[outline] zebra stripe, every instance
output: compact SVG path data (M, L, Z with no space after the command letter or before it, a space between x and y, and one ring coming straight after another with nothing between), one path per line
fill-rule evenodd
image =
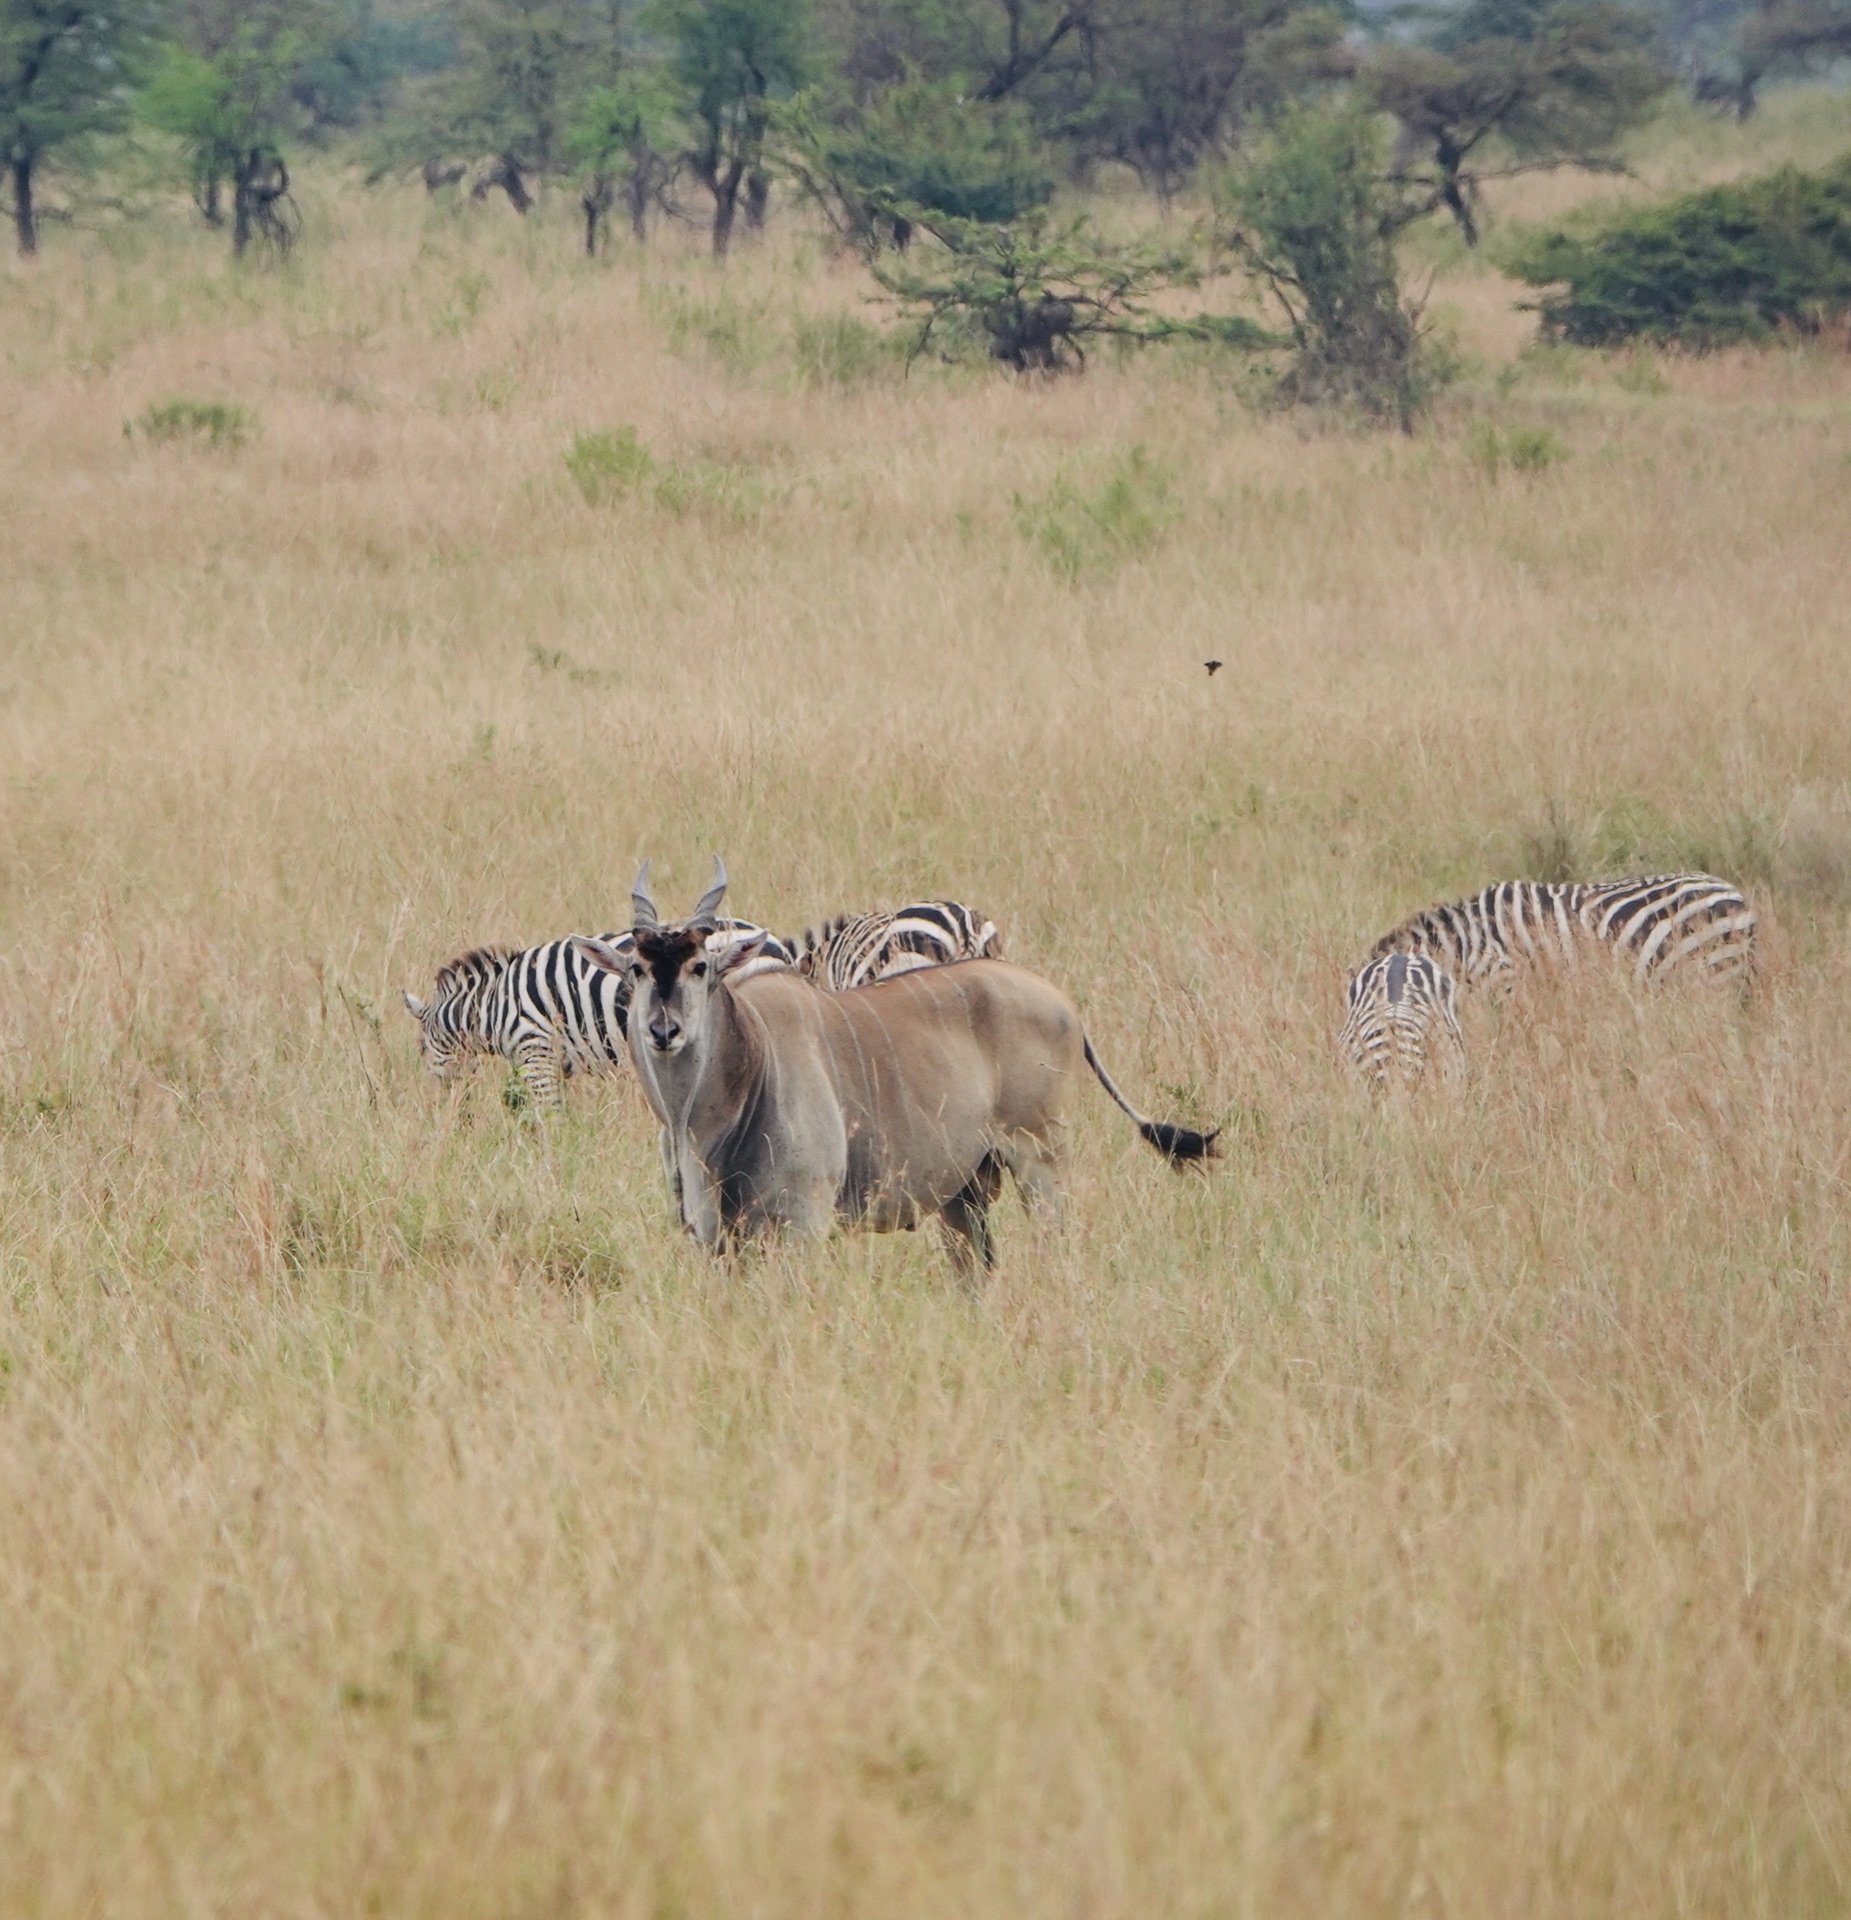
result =
M1674 971L1745 981L1752 972L1757 917L1738 889L1708 873L1684 873L1561 885L1524 881L1504 882L1466 900L1429 908L1381 938L1372 950L1372 958L1396 952L1427 955L1468 987L1512 970L1520 964L1544 961L1574 967L1582 950L1593 944L1630 958L1633 976L1641 982Z
M536 1104L560 1105L564 1076L610 1071L625 1056L630 977L593 965L573 936L523 950L479 948L447 964L438 974L434 998L427 1004L406 993L406 1006L419 1021L425 1066L438 1079L448 1078L460 1059L475 1053L498 1053L518 1068L527 1097ZM715 952L763 933L766 947L734 977L796 964L791 948L752 923L723 918L708 943ZM633 936L628 931L599 936L600 944L629 953Z
M994 923L958 902L943 900L910 904L892 912L873 912L836 918L806 932L795 946L799 971L830 991L847 991L912 970L974 958L1001 958L1000 938Z
M1439 1052L1441 1066L1450 1072L1464 1062L1464 1045L1456 1014L1456 985L1452 975L1426 954L1397 951L1372 957L1353 973L1348 988L1346 1019L1338 1043L1355 1071L1385 1091L1393 1075L1409 1091L1420 1083L1429 1064L1430 1050Z

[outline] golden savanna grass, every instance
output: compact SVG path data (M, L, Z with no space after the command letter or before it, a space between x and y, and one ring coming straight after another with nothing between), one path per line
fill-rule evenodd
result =
M1851 1907L1851 971L1850 360L1823 349L1691 361L1528 353L1511 283L1428 242L1467 373L1417 436L1346 434L1255 410L1234 371L1184 353L1044 385L892 368L853 330L865 283L788 224L721 274L680 241L583 265L564 204L529 225L320 179L295 267L237 275L191 230L54 235L38 267L0 274L0 740L0 1912L32 1915L1823 1915ZM426 1085L397 995L463 946L618 924L643 854L666 907L690 901L720 850L741 912L790 928L827 911L946 891L995 914L1014 954L1075 994L1111 1066L1151 1108L1224 1124L1227 1158L1204 1180L1170 1175L1092 1093L1075 1128L1070 1228L1041 1250L1009 1211L999 1275L962 1291L925 1234L708 1265L673 1229L646 1112L627 1076L576 1089L557 1120L509 1112L499 1066L452 1099ZM1765 966L1749 1004L1585 986L1472 1013L1473 1068L1456 1095L1377 1109L1331 1059L1346 965L1405 912L1513 872L1690 864L1740 878L1765 914ZM1646 187L1847 143L1844 96L1808 96L1743 132L1693 120L1645 149ZM588 505L563 462L575 435L629 424L655 464L625 496ZM249 408L256 437L215 451L123 429L176 395ZM1506 204L1541 214L1613 183L1554 180Z

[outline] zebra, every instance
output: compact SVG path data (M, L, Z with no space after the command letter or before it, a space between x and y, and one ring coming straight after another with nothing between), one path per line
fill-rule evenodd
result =
M611 1072L625 1056L630 982L627 974L609 972L587 960L574 935L522 950L483 946L456 958L439 971L433 998L427 1003L405 991L405 1007L420 1022L422 1055L428 1072L441 1081L449 1078L462 1057L478 1053L499 1053L517 1068L526 1099L538 1107L563 1103L563 1078L574 1073ZM717 953L741 941L763 937L764 945L741 973L795 966L793 949L751 922L720 918L708 944ZM628 931L598 936L601 944L627 954L634 943Z
M940 900L910 904L891 912L870 912L855 916L838 916L789 943L795 949L797 970L818 985L833 991L847 991L917 969L969 959L1002 957L1000 938L994 922L958 902Z
M1633 977L1640 983L1673 972L1747 984L1752 977L1757 916L1737 888L1714 875L1686 872L1591 883L1504 882L1468 899L1427 909L1376 941L1370 958L1399 953L1427 955L1468 987L1512 973L1519 964L1547 959L1573 968L1583 948L1596 944L1630 960Z
M630 986L628 974L596 968L570 936L528 949L479 948L442 968L429 1004L406 992L404 1003L420 1024L424 1065L438 1080L448 1079L462 1055L496 1052L517 1066L526 1098L536 1106L560 1106L566 1075L612 1071L625 1056ZM779 968L796 968L831 990L844 990L917 967L966 958L999 956L995 925L955 902L928 902L889 913L839 917L797 939L782 940L752 922L718 916L707 944L716 954L763 935L763 947L733 978ZM634 943L629 930L597 936L598 944L627 957Z
M1428 954L1398 951L1372 956L1351 976L1347 997L1347 1013L1338 1044L1357 1073L1382 1091L1388 1089L1392 1067L1405 1089L1418 1086L1429 1063L1430 1043L1437 1043L1442 1068L1451 1073L1464 1062L1464 1044L1456 1013L1456 986L1453 976Z

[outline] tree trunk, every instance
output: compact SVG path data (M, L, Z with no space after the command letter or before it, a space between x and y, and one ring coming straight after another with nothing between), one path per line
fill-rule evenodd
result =
M650 162L644 157L634 162L627 182L626 189L632 237L639 245L646 242L648 206L652 191Z
M748 176L746 183L745 211L747 228L754 233L762 233L765 225L770 187L769 179L762 170L755 167Z
M587 256L595 258L598 248L599 230L603 220L613 206L615 198L614 183L608 173L598 172L592 175L581 192L581 205L586 221L585 242Z
M1463 192L1460 171L1465 155L1448 139L1442 138L1436 149L1436 159L1441 176L1440 194L1442 202L1453 215L1468 248L1476 248L1479 240L1478 228L1470 204L1469 189Z
M715 210L712 229L712 251L715 258L722 259L727 256L733 231L744 165L735 161L723 173L716 171L708 176L707 183L715 201Z
M253 207L252 187L255 180L259 157L255 151L240 160L234 183L233 234L234 258L242 259L246 253L251 239Z
M29 157L15 157L10 164L14 202L14 213L18 250L22 257L34 256L37 251L37 230L33 194L33 160Z

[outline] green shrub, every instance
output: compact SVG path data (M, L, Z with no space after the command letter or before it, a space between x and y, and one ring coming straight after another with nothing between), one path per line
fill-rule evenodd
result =
M124 423L125 438L138 432L147 440L158 443L204 443L215 449L234 449L246 445L258 430L257 416L248 409L232 403L201 401L180 397L150 404L134 421Z
M919 266L869 264L876 279L917 326L908 361L932 347L948 358L961 358L985 344L991 357L1019 372L1048 373L1085 365L1085 341L1100 337L1122 343L1211 339L1246 347L1277 345L1276 338L1243 316L1181 315L1156 310L1156 298L1171 290L1199 285L1204 272L1191 247L1140 242L1118 246L1098 237L1085 215L1059 224L1036 212L1007 227L946 218L915 210L918 224L936 243Z
M1176 516L1170 502L1172 476L1138 444L1119 458L1101 486L1094 492L1084 492L1063 475L1039 500L1015 496L1014 511L1018 532L1035 544L1057 573L1071 585L1088 572L1105 572L1153 546Z
M798 317L794 323L792 347L796 371L801 383L810 386L845 386L857 384L895 366L899 354L890 336L852 314Z
M577 434L564 456L567 471L589 505L597 506L628 494L653 468L652 456L642 444L634 427L627 425L616 429Z
M1568 449L1553 430L1547 427L1520 427L1502 431L1488 421L1474 424L1468 439L1469 453L1489 479L1495 480L1503 466L1507 465L1515 472L1529 474L1541 472L1566 458Z
M774 489L748 467L741 464L698 460L667 466L654 488L656 505L680 518L695 515L740 525L756 517L774 498Z
M1611 218L1598 227L1533 234L1514 251L1509 266L1527 284L1554 289L1539 301L1543 337L1592 347L1645 338L1703 348L1765 339L1782 328L1808 334L1851 309L1851 155L1823 173L1809 174L1791 167Z
M1447 371L1424 347L1418 307L1402 298L1395 237L1410 220L1410 208L1384 176L1378 128L1357 112L1302 108L1278 115L1269 137L1244 156L1226 184L1227 241L1256 284L1283 311L1295 355L1277 390L1284 401L1336 408L1409 427Z
M780 347L767 303L742 301L727 291L713 299L704 299L679 288L646 291L645 302L663 325L668 349L681 354L693 348L702 349L733 373L749 373L773 357Z

